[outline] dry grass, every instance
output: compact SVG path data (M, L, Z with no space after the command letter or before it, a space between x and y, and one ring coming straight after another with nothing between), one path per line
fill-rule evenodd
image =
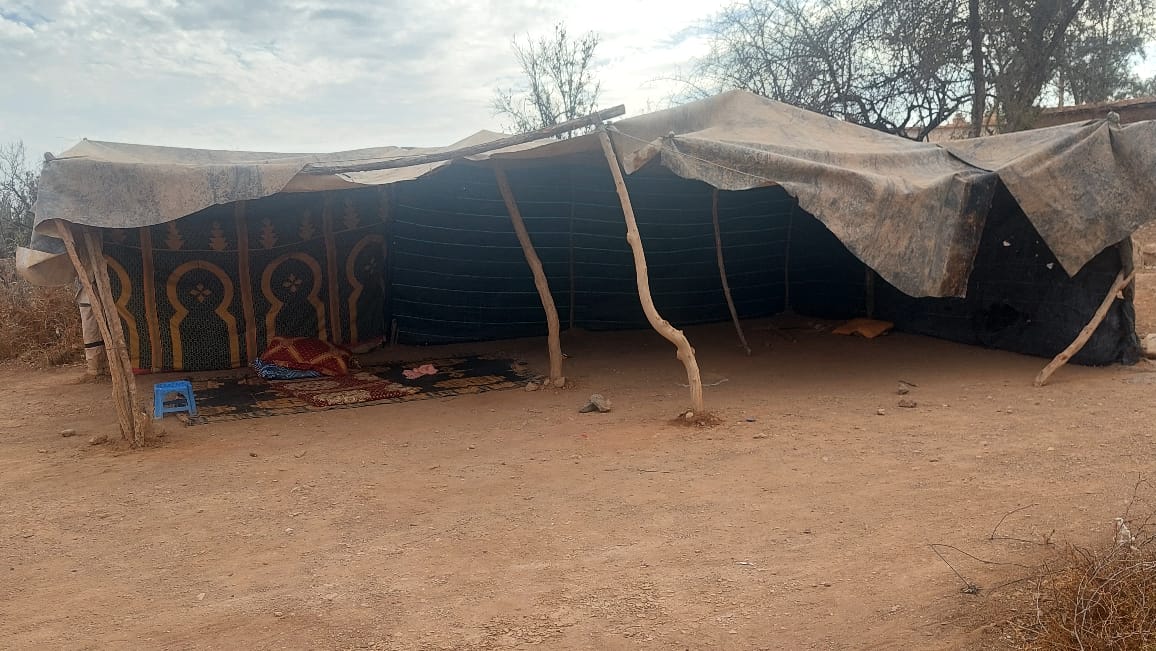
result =
M1141 521L1129 520L1126 513L1124 518L1118 519L1113 540L1097 549L1071 548L1056 561L1042 567L1036 578L1035 615L1016 622L1024 636L1025 648L1033 650L1150 651L1156 649L1156 534L1150 517Z
M1028 649L1145 650L1156 649L1156 554L1151 550L1133 550L1121 547L1105 551L1073 550L1068 567L1041 581L1038 630Z
M0 259L0 361L15 360L33 366L58 366L83 360L82 339L78 312L71 287L35 287L20 279L15 270L14 259Z

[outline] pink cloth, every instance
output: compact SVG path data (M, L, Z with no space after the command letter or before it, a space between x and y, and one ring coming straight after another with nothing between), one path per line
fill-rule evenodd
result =
M403 374L407 379L416 379L426 375L434 375L439 371L431 364L425 364L414 368L405 370L404 369Z

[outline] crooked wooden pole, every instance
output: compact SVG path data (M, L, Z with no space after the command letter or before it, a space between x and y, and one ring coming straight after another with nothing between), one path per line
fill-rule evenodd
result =
M1117 250L1120 257L1122 271L1126 274L1131 274L1134 276L1137 260L1141 259L1141 256L1132 237L1128 237L1116 245ZM1134 300L1135 296L1135 280L1133 277L1133 281L1126 284L1122 291L1123 297L1127 300Z
M751 355L751 350L744 333L731 292L725 266L721 236L718 210L719 192L717 188L713 188L712 195L712 218L716 248L717 259L723 291L729 310L741 344L747 355Z
M549 375L550 383L561 387L565 382L562 369L563 359L560 342L560 321L554 300L540 259L537 254L525 225L515 198L504 170L496 166L495 171L496 181L510 216L516 234L533 275L534 281L546 314L548 329L549 362L550 366Z
M676 346L678 359L682 362L686 370L691 394L692 408L697 414L704 411L703 387L694 349L682 331L675 328L659 314L654 304L650 290L646 260L633 209L620 166L611 141L604 125L599 124L598 134L602 149L613 177L624 215L627 229L626 239L633 253L638 291L644 312L650 324L657 332Z
M1038 387L1045 385L1051 375L1081 350L1104 319L1115 301L1118 293L1130 284L1135 275L1135 271L1127 272L1122 268L1103 301L1089 322L1081 331L1072 343L1052 360L1035 378L1034 385Z
M80 280L89 295L95 317L108 353L109 371L113 386L113 400L122 437L136 447L143 444L144 432L142 427L138 427L135 412L135 380L132 373L123 331L111 294L106 265L100 251L99 243L89 231L85 230L85 247L83 260L71 230L65 222L57 221L57 229ZM94 288L93 279L97 282Z

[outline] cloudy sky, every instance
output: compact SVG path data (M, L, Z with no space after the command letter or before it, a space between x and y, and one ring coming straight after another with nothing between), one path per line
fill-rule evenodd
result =
M632 114L662 105L677 87L670 79L705 47L695 28L726 1L550 0L425 0L0 0L0 137L0 144L21 138L36 160L42 151L60 152L82 138L195 147L279 151L331 151L384 144L445 145L482 128L497 129L502 123L489 109L494 87L514 84L520 75L509 46L514 35L546 33L563 20L574 34L594 29L603 37L598 51L603 107L623 102Z

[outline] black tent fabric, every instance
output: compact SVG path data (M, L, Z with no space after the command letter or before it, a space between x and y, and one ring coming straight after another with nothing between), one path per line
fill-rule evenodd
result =
M490 169L462 166L449 168L434 179L407 184L398 189L390 244L391 314L401 343L426 344L545 334L545 319L533 280ZM520 209L546 273L562 323L590 330L648 327L638 299L632 255L624 239L625 228L612 181L604 169L583 166L513 169L510 174ZM661 170L632 176L628 183L647 254L652 293L665 318L679 324L710 323L728 315L718 272L710 213L711 191L705 184L685 181ZM730 280L741 317L772 314L783 305L786 219L794 203L779 187L745 193L725 193L719 214Z
M1114 282L1123 264L1117 246L1103 250L1070 278L1007 190L1000 188L986 226L964 298L911 298L885 282L879 285L876 302L878 316L893 321L900 330L934 336L958 342L1047 357L1054 356L1075 339ZM1103 323L1072 361L1077 364L1100 365L1117 362L1131 364L1139 360L1139 341L1135 331L1135 316L1132 301L1115 301Z

